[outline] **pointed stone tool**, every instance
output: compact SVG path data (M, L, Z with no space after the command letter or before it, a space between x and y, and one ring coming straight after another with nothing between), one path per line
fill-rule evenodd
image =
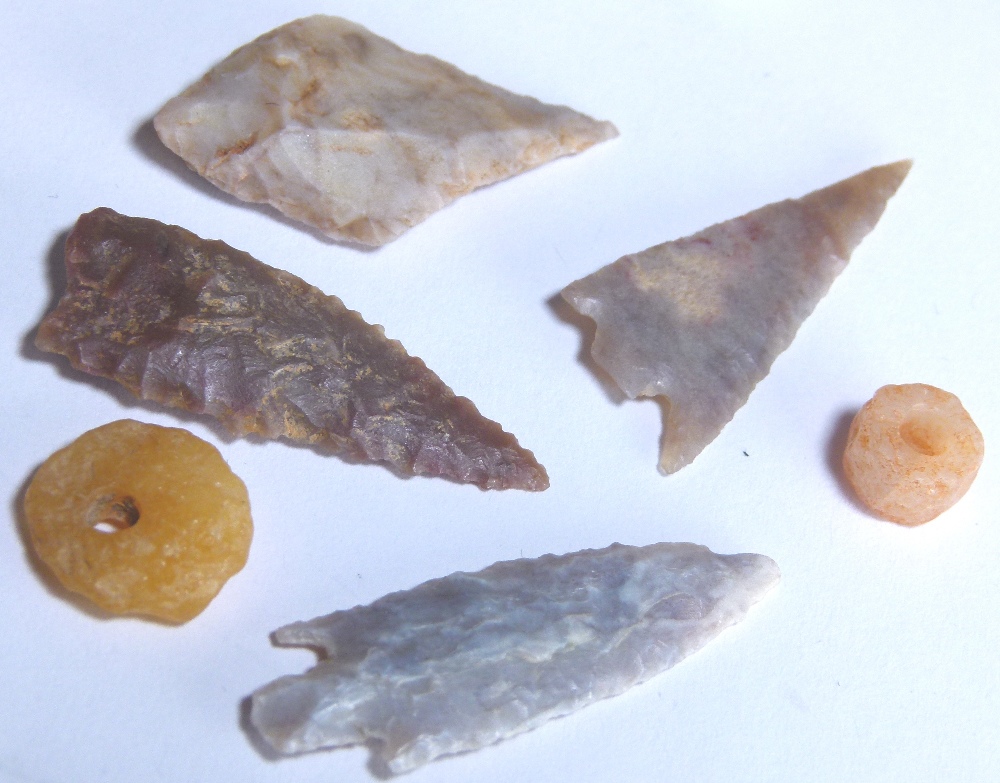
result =
M719 433L746 400L847 263L854 248L872 230L912 165L908 160L874 168L796 200L780 201L694 234L629 255L566 287L561 294L573 308L597 324L591 355L629 398L645 397L662 398L667 404L659 465L660 472L670 474L690 463Z
M288 754L367 742L393 773L407 772L438 757L484 747L611 696L615 696L669 668L739 621L781 578L774 561L760 554L718 555L699 545L662 543L641 547L614 544L605 549L500 562L476 573L458 573L383 597L374 603L278 629L273 636L278 644L318 648L328 656L306 674L282 677L252 694L251 723L276 750Z
M67 290L56 309L41 322L35 342L40 349L65 355L77 369L115 380L141 398L217 418L235 435L257 434L321 447L353 460L390 463L399 473L439 476L489 489L545 490L549 482L543 466L496 423L482 416L470 400L457 396L419 359L408 355L400 342L386 338L382 326L370 325L336 298L219 241L204 240L185 229L100 208L80 217L66 243Z
M317 15L286 24L241 47L160 110L153 122L162 142L217 187L245 201L268 203L290 217L313 226L334 239L380 246L466 193L617 136L615 127L564 107L545 104L491 85L431 56L411 53L355 24L336 17Z

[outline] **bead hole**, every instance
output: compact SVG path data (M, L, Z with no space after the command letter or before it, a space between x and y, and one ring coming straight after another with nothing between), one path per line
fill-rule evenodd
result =
M900 427L900 435L907 444L920 453L929 456L939 456L947 450L948 436L948 429L941 417L933 413L924 411L910 416Z
M134 526L139 521L140 513L133 497L128 496L107 495L100 498L91 506L87 521L93 529L102 533L115 533Z

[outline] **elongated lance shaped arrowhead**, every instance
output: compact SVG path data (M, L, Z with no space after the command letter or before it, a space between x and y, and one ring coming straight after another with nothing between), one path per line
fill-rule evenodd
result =
M266 740L284 754L367 742L393 773L406 772L437 757L484 747L626 690L673 666L736 622L780 580L775 562L759 554L717 555L701 545L665 543L639 547L614 544L605 549L501 562L475 573L456 573L380 599L373 604L286 626L273 634L278 644L317 647L329 656L305 674L280 678L252 695L251 721Z
M482 416L470 400L455 395L420 359L409 356L398 341L386 339L382 327L370 325L337 298L220 241L205 240L181 228L100 208L81 217L66 242L67 289L56 309L42 320L35 342L40 349L65 355L76 368L118 381L136 396L185 410L214 416L236 435L254 434L316 445L355 460L387 463L401 473L438 476L491 489L546 489L549 479L539 462L496 423Z

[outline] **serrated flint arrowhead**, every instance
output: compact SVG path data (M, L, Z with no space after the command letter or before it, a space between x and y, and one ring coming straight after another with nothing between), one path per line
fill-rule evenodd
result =
M55 310L43 319L35 341L39 349L65 355L77 369L116 380L138 397L217 418L235 435L255 434L318 446L354 460L388 463L400 473L438 476L491 489L546 489L549 480L539 462L496 423L482 416L470 400L457 396L419 359L408 355L400 342L386 338L382 327L370 325L337 298L220 241L204 240L185 229L100 208L80 217L66 243L67 290Z

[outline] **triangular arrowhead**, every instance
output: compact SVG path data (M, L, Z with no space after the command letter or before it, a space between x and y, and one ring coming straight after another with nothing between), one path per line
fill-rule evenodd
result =
M877 167L796 200L780 201L694 234L629 255L566 287L562 295L576 310L597 322L591 355L629 397L660 397L668 401L659 467L669 474L690 463L718 434L746 400L846 264L853 250L874 226L911 167L910 160Z

